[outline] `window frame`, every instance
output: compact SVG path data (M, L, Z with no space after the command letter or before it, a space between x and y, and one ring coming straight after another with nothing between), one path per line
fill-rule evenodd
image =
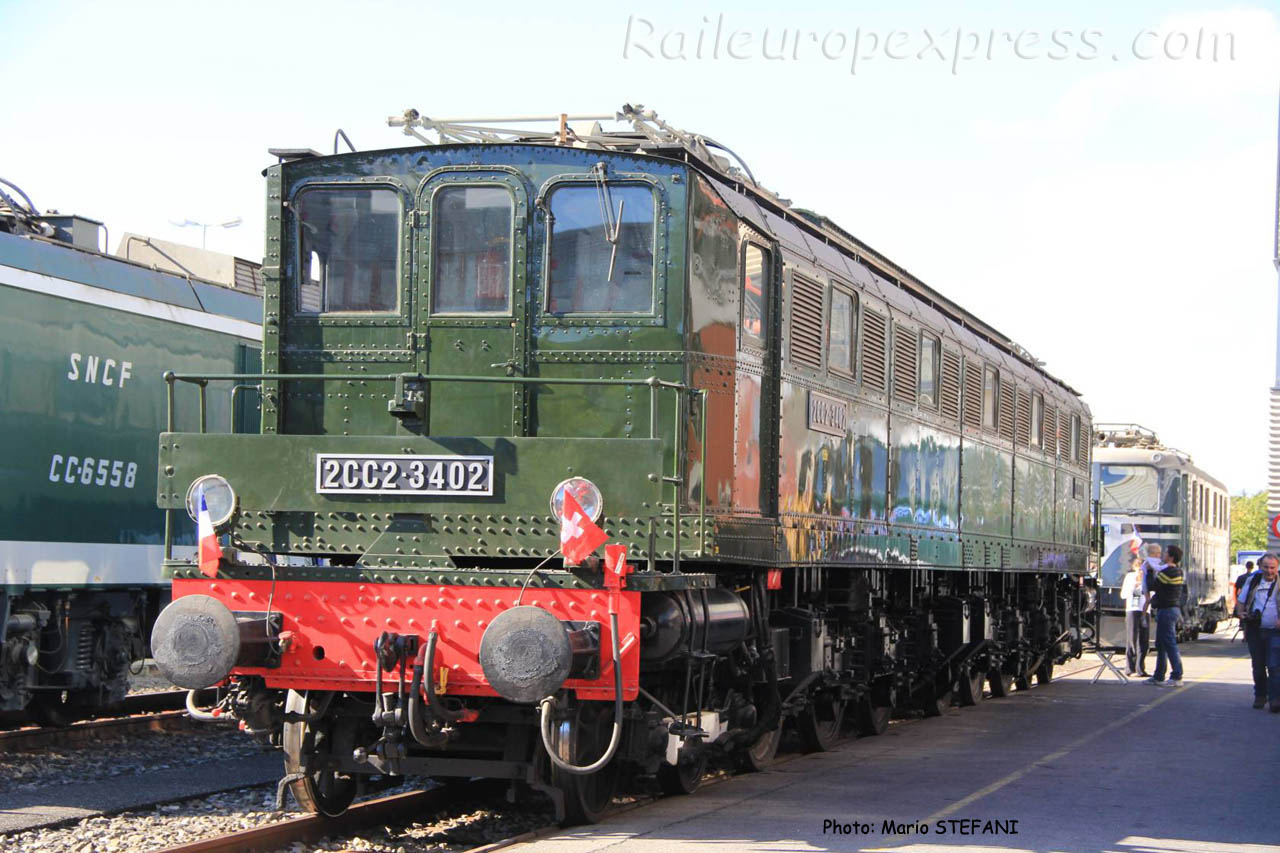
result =
M982 429L989 432L999 433L1000 425L1000 405L1001 383L1000 371L998 367L984 360L983 367ZM994 379L992 386L990 420L988 422L987 387L987 381L989 377Z
M612 186L643 186L650 190L654 204L652 255L651 300L648 310L629 312L554 312L549 307L551 291L550 268L554 222L551 216L551 196L557 191L566 187L595 188L595 179L590 172L556 175L543 183L534 202L544 219L541 253L542 273L537 284L542 291L536 302L540 322L545 325L574 326L598 326L601 319L622 320L624 325L664 325L668 277L668 229L669 207L662 181L669 176L661 173L610 172L605 180Z
M1031 425L1029 444L1031 448L1043 451L1044 447L1044 438L1045 404L1043 394L1032 390L1030 411ZM1039 413L1039 417L1037 420L1037 408Z
M858 328L860 301L856 292L852 288L833 278L829 288L826 315L826 346L825 360L828 372L851 382L856 382L858 374ZM836 293L850 298L849 332L848 351L849 352L848 367L833 366L830 361L832 320Z
M426 312L429 317L444 319L456 318L460 319L509 318L515 314L516 292L515 287L519 237L520 196L509 182L496 178L482 178L478 180L464 180L441 182L431 188L426 207L429 217L425 237L427 244L427 278L429 291L426 301ZM507 308L503 311L437 311L435 307L437 292L437 199L441 192L456 189L465 189L495 187L505 190L511 202L510 230L508 248Z
M771 298L776 287L774 268L773 252L759 241L751 238L743 239L739 251L739 273L737 285L739 298L738 315L738 349L767 353L772 337L770 310ZM752 247L760 252L763 258L762 275L766 288L762 295L762 327L764 334L759 336L747 331L745 323L746 289L747 273L746 254Z
M412 234L411 195L405 187L394 179L380 177L373 179L351 181L305 180L295 183L285 205L291 225L286 231L293 243L289 251L295 265L285 317L286 321L299 320L307 322L319 321L324 325L407 325L412 298L408 291L412 278L409 268L412 254L408 246ZM298 201L307 192L348 191L355 190L385 190L394 193L399 203L397 238L396 279L396 307L387 310L303 311L301 289L303 285L303 272L311 260L303 257L302 221L298 213Z
M1082 421L1080 414L1074 412L1069 415L1069 425L1070 433L1068 443L1068 455L1064 458L1072 464L1080 464L1081 447L1080 446L1080 432Z
M934 412L940 412L942 338L938 335L922 329L919 334L917 345L917 365L916 392L917 404L920 408ZM932 360L933 378L932 404L926 404L922 391L923 371L925 361L924 356L924 344L927 339L933 344L933 356Z

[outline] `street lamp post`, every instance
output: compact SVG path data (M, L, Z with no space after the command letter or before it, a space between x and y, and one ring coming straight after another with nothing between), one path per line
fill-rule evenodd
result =
M218 223L208 223L187 219L180 221L169 219L170 223L178 227L200 227L202 230L202 249L207 248L207 232L209 228L223 228L227 229L237 227L242 224L242 220L239 216L234 219Z
M1278 302L1277 339L1275 380L1270 395L1269 467L1267 507L1268 522L1267 547L1270 552L1280 551L1280 535L1276 535L1280 519L1280 301ZM1278 120L1277 143L1276 207L1275 230L1273 248L1273 260L1278 276L1277 295L1280 300L1280 122Z

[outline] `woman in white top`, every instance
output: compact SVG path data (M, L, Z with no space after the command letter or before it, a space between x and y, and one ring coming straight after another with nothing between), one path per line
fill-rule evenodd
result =
M1131 558L1131 571L1125 576L1121 590L1121 596L1125 603L1126 615L1126 658L1128 675L1147 675L1145 668L1145 658L1149 648L1149 617L1146 611L1147 595L1143 567L1136 552Z

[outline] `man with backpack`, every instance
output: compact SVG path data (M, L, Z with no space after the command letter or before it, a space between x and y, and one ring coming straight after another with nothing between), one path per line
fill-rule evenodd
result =
M1280 596L1277 579L1280 575L1280 558L1268 552L1258 560L1259 568L1242 583L1237 599L1236 612L1244 631L1251 658L1254 689L1253 709L1261 709L1268 704L1272 713L1280 713L1280 619L1278 619L1277 600Z

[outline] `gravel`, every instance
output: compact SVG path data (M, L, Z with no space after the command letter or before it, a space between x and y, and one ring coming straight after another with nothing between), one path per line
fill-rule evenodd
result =
M299 845L283 849L278 853L300 853L305 850L346 851L372 851L376 853L427 853L431 851L464 851L477 846L502 840L552 823L551 804L538 798L526 806L504 805L500 811L479 809L458 813L444 812L403 826L368 829L357 835L321 841L306 847Z
M90 817L63 828L34 830L0 838L0 845L7 849L48 853L108 853L156 850L285 819L294 812L274 812L274 788L258 787L237 790L121 814Z
M20 791L26 792L59 785L69 778L79 781L110 780L110 784L127 784L127 778L162 769L189 766L196 770L214 755L222 759L241 758L261 753L265 749L251 737L228 728L210 726L196 732L145 732L128 734L105 741L92 741L65 746L12 752L5 755L0 781L0 796Z
M153 660L147 659L139 672L135 673L131 671L129 679L129 695L171 691L178 689L166 678L160 673Z
M300 814L300 808L289 799L285 812L274 811L274 788L257 786L109 816L94 816L58 829L34 830L0 838L0 848L45 853L122 853L146 850L156 850L279 821ZM464 811L445 811L403 826L384 826L347 837L282 848L282 853L300 853L305 850L349 850L406 853L421 851L461 851L550 824L550 804L539 799L527 806L502 806L500 812L474 808ZM409 784L368 795L380 797L415 789L418 785Z

